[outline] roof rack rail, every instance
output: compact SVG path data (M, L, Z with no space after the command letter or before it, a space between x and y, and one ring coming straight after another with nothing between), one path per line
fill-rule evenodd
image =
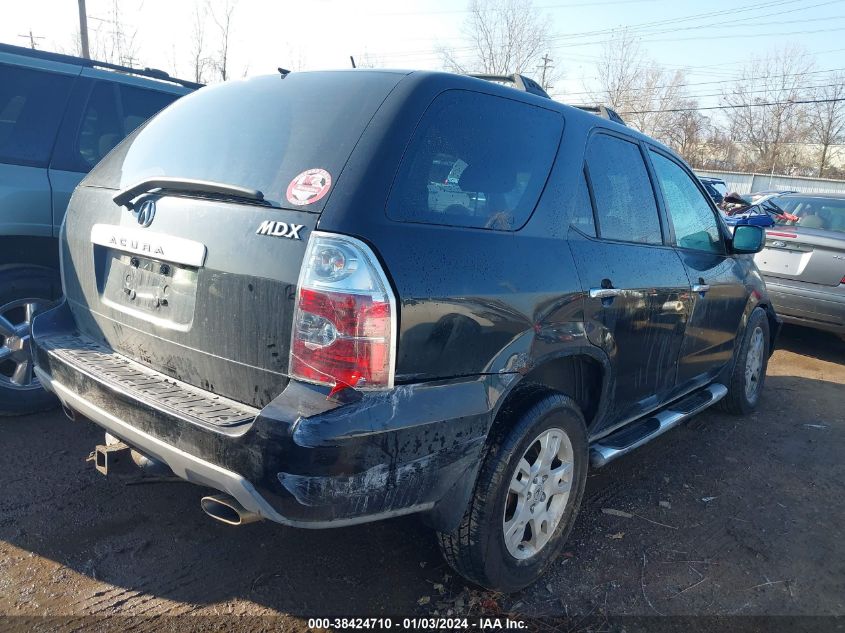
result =
M505 75L468 73L469 76L497 83L509 85L517 89L543 97L550 98L549 94L535 81L520 74Z
M615 122L623 125L627 125L618 113L614 110L603 105L587 106L589 105L578 105L577 108L594 114L598 116Z
M0 53L6 53L46 60L93 68L102 68L139 76L146 77L177 84L188 88L197 89L203 87L203 84L180 79L170 76L167 72L152 68L136 68L58 53L27 48L8 44L0 43Z

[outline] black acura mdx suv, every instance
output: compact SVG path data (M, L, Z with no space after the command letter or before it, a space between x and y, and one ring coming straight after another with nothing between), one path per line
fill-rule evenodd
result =
M561 104L532 91L445 73L358 70L280 74L208 87L173 104L125 140L76 189L60 236L65 301L33 321L38 376L73 416L79 413L107 430L105 443L96 449L97 468L105 472L124 454L144 468L164 470L218 492L201 500L209 515L235 525L263 519L304 528L328 528L418 512L436 530L446 559L461 575L485 587L512 591L533 582L559 551L575 521L588 470L627 453L715 402L740 415L756 408L779 323L751 255L763 245L761 229L744 225L730 233L698 180L674 152L615 121Z

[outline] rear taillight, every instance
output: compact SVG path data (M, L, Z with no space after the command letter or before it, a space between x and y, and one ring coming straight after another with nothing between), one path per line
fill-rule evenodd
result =
M380 389L393 387L393 379L396 336L396 309L394 296L378 261L366 245L351 237L315 232L310 237L300 277L294 315L289 370L291 377L315 383L330 385L335 391L347 387L362 389Z

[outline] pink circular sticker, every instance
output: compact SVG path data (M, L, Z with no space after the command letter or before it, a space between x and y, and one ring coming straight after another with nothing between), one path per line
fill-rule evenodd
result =
M331 176L326 170L318 168L313 168L305 171L296 176L290 183L287 189L286 196L288 202L294 205L300 206L313 203L324 197L328 192L331 186Z

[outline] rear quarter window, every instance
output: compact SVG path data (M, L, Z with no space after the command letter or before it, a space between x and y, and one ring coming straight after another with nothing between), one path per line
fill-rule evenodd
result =
M449 90L438 96L424 114L401 161L387 204L387 213L390 218L399 221L511 231L523 226L536 206L553 164L563 129L563 117L552 110L501 97L461 90Z

